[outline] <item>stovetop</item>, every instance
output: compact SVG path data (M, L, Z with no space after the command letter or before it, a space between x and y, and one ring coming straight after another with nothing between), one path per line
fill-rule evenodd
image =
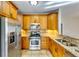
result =
M31 34L30 37L40 37L40 34Z

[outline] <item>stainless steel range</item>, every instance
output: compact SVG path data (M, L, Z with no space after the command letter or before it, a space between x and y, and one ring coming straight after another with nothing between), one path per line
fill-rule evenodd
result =
M30 36L29 37L30 41L30 45L29 49L32 50L39 50L40 48L40 37L41 39L40 32L40 24L38 23L32 23L30 27Z

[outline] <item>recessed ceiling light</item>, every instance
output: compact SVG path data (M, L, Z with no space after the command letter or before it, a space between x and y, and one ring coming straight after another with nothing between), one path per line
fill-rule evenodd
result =
M32 6L36 6L38 3L38 1L30 1L30 3Z

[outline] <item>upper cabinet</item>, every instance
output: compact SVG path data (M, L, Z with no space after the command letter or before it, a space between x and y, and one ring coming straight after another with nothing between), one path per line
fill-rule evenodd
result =
M0 0L0 15L2 15L2 2Z
M23 16L23 29L29 29L30 23L30 19L31 21L30 16Z
M47 28L47 15L45 15L41 16L43 15L39 16L40 25L42 30L46 30Z
M4 1L0 1L0 15L8 17L15 19L16 19L17 15L17 8L10 2Z
M47 15L26 15L24 16L23 17L23 28L25 29L29 29L30 24L33 23L40 23L41 28L42 30L46 30L47 28Z
M36 15L34 16L30 16L31 18L31 23L40 23L41 29L43 30L47 29L47 15Z
M10 17L16 19L17 15L17 10L13 5L12 3L9 4L10 8Z
M39 16L35 15L34 16L30 16L31 20L31 23L39 23Z
M51 30L58 30L58 15L59 14L56 13L48 15L47 26L48 29Z
M9 13L10 9L9 11L9 3L4 1L2 1L2 12L4 15L5 16L9 17L10 16Z

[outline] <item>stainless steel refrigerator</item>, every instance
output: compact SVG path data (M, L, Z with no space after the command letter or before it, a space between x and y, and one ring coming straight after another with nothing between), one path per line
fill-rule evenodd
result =
M0 56L3 57L20 57L21 55L21 37L20 33L21 35L20 31L21 33L21 28L20 24L18 24L15 22L14 24L14 20L13 20L9 18L4 17L0 17Z

